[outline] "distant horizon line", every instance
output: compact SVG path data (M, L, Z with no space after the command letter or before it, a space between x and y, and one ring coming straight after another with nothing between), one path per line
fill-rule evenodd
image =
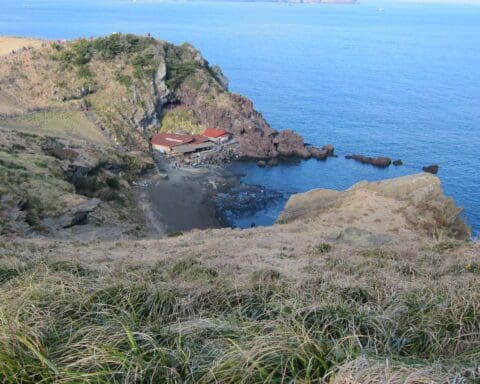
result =
M407 3L430 4L449 4L480 5L480 0L134 0L120 0L124 3L131 2L135 4L144 3L171 3L194 2L199 2L248 3L279 3L301 5L312 5L316 4L333 5L344 5L373 4L384 6L390 4Z

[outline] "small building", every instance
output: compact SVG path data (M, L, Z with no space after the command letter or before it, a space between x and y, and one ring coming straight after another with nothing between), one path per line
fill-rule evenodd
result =
M214 143L210 142L208 138L198 135L192 135L192 141L190 142L173 147L172 152L176 154L186 154L210 149L216 146Z
M174 147L187 144L193 142L193 136L189 135L185 135L164 133L160 133L153 136L152 141L151 139L152 148L160 152L165 153L170 153Z
M202 136L206 137L209 140L219 144L227 142L230 138L230 134L226 131L221 129L211 128L206 128L202 134Z
M162 153L182 154L186 154L202 150L206 150L215 146L215 144L211 143L207 137L196 135L173 134L167 133L158 133L151 139L152 148Z

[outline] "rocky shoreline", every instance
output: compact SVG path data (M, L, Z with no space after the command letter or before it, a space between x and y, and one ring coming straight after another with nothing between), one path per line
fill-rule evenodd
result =
M314 158L324 160L335 155L333 144L320 148L305 146L309 150L299 157L299 152L281 152L284 156L260 159L240 157L237 151L238 147L233 146L212 152L196 153L183 157L166 156L153 152L153 158L156 165L155 171L148 176L145 187L148 192L140 191L141 198L139 200L148 223L147 227L155 228L157 234L165 236L193 229L200 229L226 227L236 228L236 222L256 214L281 200L287 200L290 195L261 185L253 185L242 182L242 174L235 173L228 169L228 164L237 161L245 161L252 162L260 167L271 167L280 165L284 162L301 161ZM392 160L387 157L369 157L361 155L346 156L345 159L351 159L385 169L392 164L398 166L402 164L401 160ZM243 227L257 226L253 218L251 223L242 223ZM317 150L321 150L321 156L309 156Z
M162 156L154 156L156 167L143 177L137 186L137 204L145 218L146 225L157 236L164 237L195 229L230 227L235 228L235 220L254 213L281 199L287 199L283 193L257 185L246 184L241 181L242 175L234 173L227 169L224 164L200 164L192 165Z
M249 99L228 90L228 80L218 66L211 66L193 46L186 44L178 46L147 36L112 34L104 37L60 42L39 41L34 47L7 54L0 59L0 112L3 135L0 139L2 195L0 201L0 233L60 237L92 237L112 238L120 236L141 237L150 231L164 234L174 231L232 225L232 217L245 211L261 209L281 196L276 192L260 186L242 184L238 176L228 174L224 165L239 160L255 161L259 167L273 167L284 161L303 159L323 160L336 155L332 144L317 147L307 144L301 135L291 130L277 131L268 124ZM207 126L227 131L234 138L229 145L220 145L210 152L196 153L159 164L151 160L150 139L158 132L176 132L193 135L203 131ZM390 166L391 159L353 155L355 160L381 167ZM424 167L425 172L438 173L438 165ZM156 163L157 167L148 177L142 173ZM145 217L137 215L136 201ZM31 87L32 79L38 80L33 92ZM149 225L140 225L142 220L150 221Z

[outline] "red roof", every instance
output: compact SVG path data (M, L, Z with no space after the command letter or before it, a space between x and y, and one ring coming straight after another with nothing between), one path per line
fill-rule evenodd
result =
M190 135L168 134L163 134L161 133L154 136L151 141L152 145L157 145L164 146L172 148L179 145L191 143L195 139Z
M191 144L200 144L208 141L208 138L204 136L200 135L194 135L193 138L192 142L188 143Z
M200 144L208 141L208 138L198 135L188 135L160 133L154 136L151 141L152 145L156 145L163 146L171 148L181 145L188 144Z
M218 138L227 134L228 133L224 130L212 128L208 128L201 134L204 136L210 138Z

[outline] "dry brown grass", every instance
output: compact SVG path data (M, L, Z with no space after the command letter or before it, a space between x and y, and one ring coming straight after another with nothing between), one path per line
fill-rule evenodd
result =
M76 110L63 110L59 111L50 111L38 112L16 117L0 119L0 127L37 135L45 135L67 139L82 140L108 146L110 143L100 129L90 122L82 111Z
M461 375L448 373L432 366L410 365L394 362L388 359L382 360L369 360L365 357L361 357L340 367L338 371L331 380L329 384L358 384L362 383L377 384L433 384L437 383L448 384L457 384L464 383L465 379Z
M42 46L45 41L43 40L31 38L20 37L4 36L0 36L0 56L4 56L10 54L14 51L20 50L24 48L37 48Z
M7 383L56 382L273 383L323 383L346 384L374 383L409 384L446 383L464 384L477 382L480 376L475 364L479 360L480 334L478 315L480 308L480 268L472 267L480 262L480 244L450 246L436 243L418 244L407 251L401 246L361 249L338 244L333 248L314 242L321 248L303 248L299 242L289 241L294 227L283 225L268 229L269 244L264 241L265 229L242 231L218 230L192 233L165 240L108 243L37 241L4 241L0 261L0 379ZM249 248L239 246L248 239Z

